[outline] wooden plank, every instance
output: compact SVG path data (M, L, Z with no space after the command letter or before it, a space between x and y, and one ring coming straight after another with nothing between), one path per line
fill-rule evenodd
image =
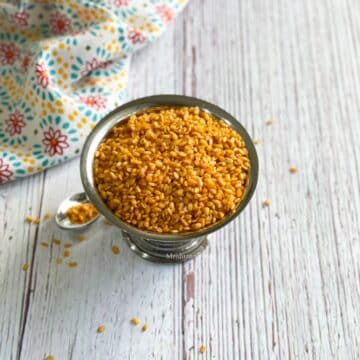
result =
M160 40L145 49L133 59L129 88L129 99L157 93L184 93L215 102L237 116L255 138L259 138L260 179L257 192L251 204L237 220L210 237L210 244L203 255L183 265L165 266L148 263L134 256L122 241L120 231L101 223L86 232L87 241L79 243L74 240L75 234L58 231L52 221L41 223L39 227L23 224L24 216L55 212L58 203L67 195L81 190L77 160L34 177L0 187L0 359L40 359L50 352L57 359L256 359L271 358L360 359L360 214L360 149L357 139L360 134L359 109L359 58L360 13L355 0L304 1L291 3L285 0L265 1L234 1L227 7L215 0L192 1ZM73 243L72 258L80 264L75 268L55 264L54 260L63 250L53 245L46 249L38 245L55 237ZM148 323L149 329L145 334L128 322L133 315ZM111 253L111 244L119 244L122 252L118 257ZM268 209L261 206L265 197L273 201ZM31 267L26 274L21 269L23 262L29 262ZM101 324L106 326L104 334L97 334L96 329ZM288 170L291 165L299 168L298 173L291 175ZM208 348L203 355L198 352L202 343ZM273 125L266 127L265 120L273 118Z
M18 345L23 336L24 329L23 325L26 321L30 298L33 290L31 285L33 276L31 268L25 273L22 269L23 264L27 263L31 265L34 261L34 252L38 230L38 226L25 223L25 216L39 216L41 204L41 199L43 195L44 174L40 174L28 179L0 186L0 310L0 359L17 359Z
M359 258L359 176L358 167L359 147L355 141L360 124L352 115L358 112L359 101L353 95L359 92L357 79L359 68L355 62L356 44L352 31L359 31L350 2L308 2L234 2L230 8L212 1L210 7L189 7L184 35L186 65L184 83L186 93L215 101L237 116L252 133L264 141L259 147L261 177L256 198L240 218L211 237L207 255L184 265L184 281L192 283L185 295L185 351L188 359L289 358L359 358L359 352ZM268 209L262 209L261 201L269 197L274 201ZM205 357L198 350L201 343L206 343L208 350ZM300 173L289 175L289 166L297 166ZM267 118L274 118L273 127L264 125ZM192 35L200 25L203 31L198 37Z
M114 227L110 227L99 220L98 224L83 232L88 240L79 243L75 240L76 234L58 230L53 222L41 223L37 234L34 255L32 289L26 318L24 337L20 339L21 359L41 359L47 354L51 354L57 359L90 359L182 358L181 321L181 286L175 286L181 283L181 266L161 266L145 262L133 254L122 241L120 231ZM173 57L172 39L174 29L169 29L162 39L151 48L145 49L134 62L135 70L132 85L133 91L129 97L138 97L154 92L174 92L174 84L167 81L173 77L173 67L167 63L167 57ZM57 206L64 197L81 190L77 159L61 167L49 170L46 176L43 200L38 202L41 206L42 215L46 212L55 213ZM62 243L72 243L71 257L58 266L55 262L56 258L62 255L64 249L53 244L48 248L39 247L40 242L50 242L54 238L61 239ZM111 244L119 244L122 253L116 257L111 251ZM130 324L130 318L139 317L140 325L136 327ZM69 268L66 264L68 260L78 261L77 268ZM97 327L103 324L106 328L103 334L97 334ZM140 332L143 323L148 323L149 329L144 333ZM158 53L164 54L163 61L159 60Z

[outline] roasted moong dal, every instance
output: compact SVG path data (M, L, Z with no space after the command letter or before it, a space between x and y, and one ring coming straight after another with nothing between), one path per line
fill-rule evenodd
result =
M94 162L94 176L98 192L104 201L117 217L129 224L143 230L159 233L179 233L196 231L212 225L235 211L244 196L249 179L250 165L248 151L242 138L236 131L223 122L196 107L168 107L155 108L131 116L114 127L97 149Z

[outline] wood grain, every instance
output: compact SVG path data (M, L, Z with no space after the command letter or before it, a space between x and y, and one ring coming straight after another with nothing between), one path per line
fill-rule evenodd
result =
M133 58L128 99L159 93L174 93L192 95L214 102L236 115L254 137L263 141L257 146L260 163L260 180L255 198L239 218L209 238L209 246L201 256L182 265L166 266L148 263L133 255L123 242L119 231L102 223L86 231L86 242L76 242L74 234L59 231L52 221L42 221L39 226L24 224L25 215L43 216L46 212L54 213L62 198L81 189L77 160L21 181L0 186L0 359L37 360L50 353L57 359L220 359L360 359L360 175L359 66L360 8L356 0L239 1L193 0L161 39ZM39 243L55 238L74 243L71 258L79 262L76 268L55 264L55 259L63 251L53 244L46 250ZM129 323L134 315L150 326L146 333ZM110 251L113 244L120 245L121 252L117 257ZM262 208L262 201L269 197L273 203L267 208ZM30 263L30 268L25 274L21 269L22 263ZM96 328L105 324L105 332L97 335ZM289 174L290 166L298 167L298 174ZM206 353L199 354L200 344L206 344ZM264 124L268 118L273 120L271 127Z

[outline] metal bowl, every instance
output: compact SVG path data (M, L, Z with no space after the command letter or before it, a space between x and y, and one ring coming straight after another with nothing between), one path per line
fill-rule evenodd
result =
M199 254L207 245L207 235L221 228L239 215L249 202L256 188L258 177L258 159L256 151L250 136L241 124L232 116L217 106L197 98L177 95L156 95L135 100L118 107L97 124L87 138L82 151L80 165L81 179L86 193L98 211L111 222L122 230L123 236L133 251L145 259L157 262L183 262ZM93 164L95 153L99 145L113 127L133 114L158 106L196 106L223 121L239 133L244 140L249 153L251 167L248 185L243 199L234 212L220 221L208 227L198 231L181 234L162 234L145 231L132 226L118 218L107 206L100 196L96 188L93 175Z

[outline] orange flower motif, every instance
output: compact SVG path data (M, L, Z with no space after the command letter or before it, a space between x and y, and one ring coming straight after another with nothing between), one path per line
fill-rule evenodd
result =
M156 12L158 13L162 20L165 24L169 24L173 19L174 17L174 13L172 9L168 6L164 4L165 5L160 5L156 7Z
M22 114L17 108L14 113L10 114L9 120L5 120L6 127L5 130L6 131L12 136L16 134L20 135L22 131L22 128L25 127L26 123L24 121L24 114Z
M44 136L42 142L45 146L45 153L47 153L51 156L53 156L57 154L62 155L63 155L64 149L69 147L69 145L67 141L67 135L62 134L60 130L59 129L55 130L50 126L48 130L44 132Z
M134 44L138 43L142 43L146 40L146 36L141 32L143 31L133 28L131 28L128 33L128 37L132 42Z
M28 19L30 15L27 11L23 10L22 11L18 11L14 13L11 17L14 23L19 27L23 28L28 26Z
M71 20L66 16L58 11L54 13L50 14L50 28L52 33L58 35L64 34L71 29Z
M103 61L105 62L99 62L95 57L85 62L85 66L83 70L80 72L82 76L86 76L87 75L93 71L99 69L105 69L109 66L113 64L113 60Z
M25 55L21 63L21 68L22 72L26 72L30 63L31 57L31 56L32 55L29 54Z
M5 65L13 65L20 55L20 50L14 44L8 43L3 43L1 44L0 45L0 64Z
M4 163L3 159L0 158L0 184L4 183L10 180L13 174L14 173L10 170L10 166L8 164Z
M129 0L114 0L113 3L114 6L119 7L125 6L129 5Z
M50 80L45 68L45 65L42 63L37 63L35 67L36 68L36 72L37 82L41 87L45 89L49 84Z
M80 97L80 101L90 107L93 108L98 111L99 110L102 108L105 108L106 104L106 98L98 95L89 95L91 96L84 97Z

